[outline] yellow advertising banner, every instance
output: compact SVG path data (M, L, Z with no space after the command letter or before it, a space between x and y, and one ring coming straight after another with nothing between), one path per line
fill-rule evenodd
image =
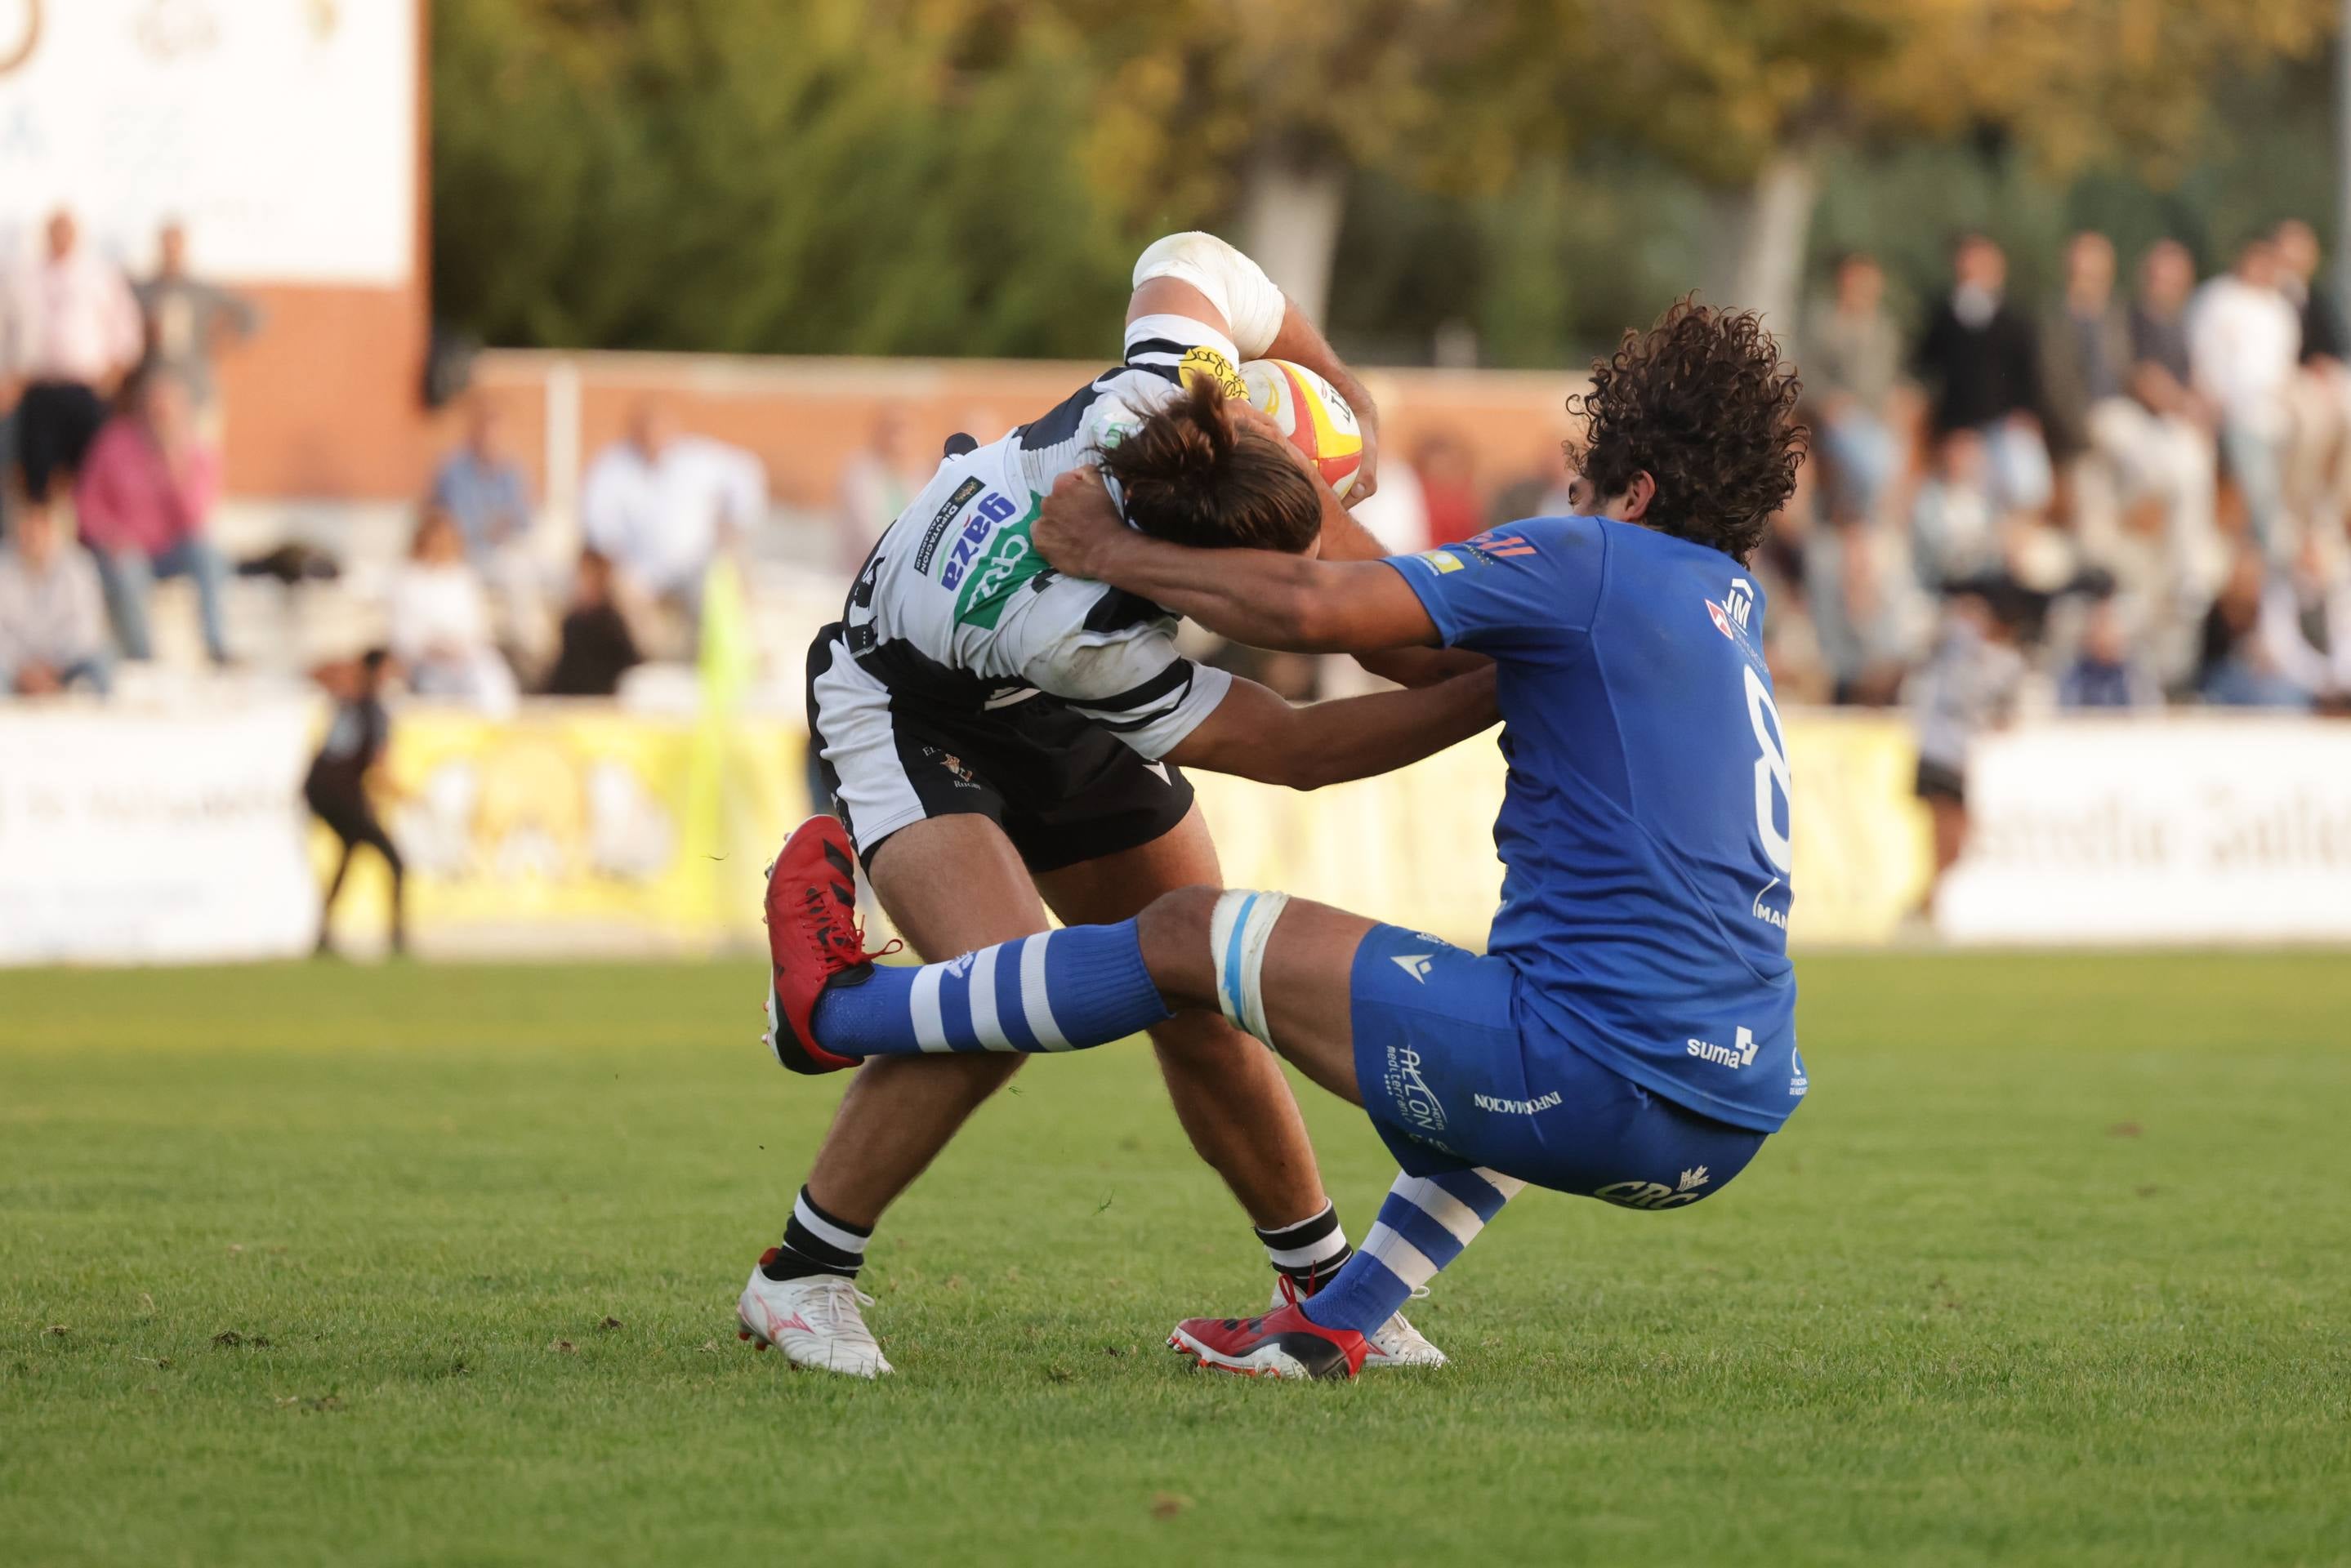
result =
M660 720L588 706L535 709L499 722L436 709L403 712L396 726L386 818L409 863L411 927L423 950L441 953L694 951L758 941L761 867L784 834L809 811L802 728L785 717ZM1228 883L1290 891L1475 945L1482 941L1500 888L1489 826L1500 803L1505 771L1492 739L1481 737L1394 774L1302 795L1230 777L1193 774ZM1919 900L1929 862L1926 822L1910 789L1915 757L1907 726L1896 717L1791 711L1784 718L1795 777L1793 941L1821 946L1884 942ZM382 873L363 850L338 910L337 932L371 940L382 931ZM322 876L333 866L334 840L318 828L311 846Z
M447 710L408 710L398 717L387 763L392 798L379 804L407 863L410 926L423 950L445 954L581 950L665 952L752 942L758 936L762 867L785 833L808 813L805 730L792 720L767 717L664 721L599 707L566 704L535 708L496 722ZM382 867L363 849L336 913L336 932L373 940L385 929ZM313 859L330 871L336 843L323 827L313 829Z

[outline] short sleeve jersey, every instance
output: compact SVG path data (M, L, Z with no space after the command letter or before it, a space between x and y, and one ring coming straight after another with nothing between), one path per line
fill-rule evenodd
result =
M1630 524L1584 517L1534 518L1391 564L1415 589L1447 644L1483 651L1497 661L1508 783L1494 836L1507 874L1489 946L1520 973L1518 1005L1533 1049L1548 1036L1593 1056L1674 1103L1739 1127L1776 1131L1808 1089L1793 1026L1794 981L1785 945L1791 897L1790 771L1761 645L1764 598L1740 564L1714 549Z
M1029 534L1054 481L1123 438L1197 375L1213 375L1238 388L1237 351L1223 333L1189 317L1151 315L1128 324L1123 359L1039 419L985 447L948 459L881 539L852 589L845 624L852 654L893 688L927 701L985 708L1041 693L1113 733L1146 759L1156 760L1178 744L1224 699L1231 678L1182 656L1176 644L1176 618L1149 601L1091 581L1065 578L1050 570L1034 548Z

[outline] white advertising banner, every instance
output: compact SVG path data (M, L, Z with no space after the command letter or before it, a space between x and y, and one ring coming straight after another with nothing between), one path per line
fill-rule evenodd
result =
M1938 930L1957 942L2023 944L2338 940L2351 939L2351 724L2288 718L2197 716L2140 722L2074 720L2000 734L1979 742L1968 771L1971 831L1964 857L1947 877L1936 907Z
M185 220L198 272L235 281L388 287L404 285L412 270L417 181L417 0L0 0L0 262L22 261L49 211L70 206L103 248L143 272L162 219Z
M315 940L320 890L306 855L299 787L315 724L313 705L291 700L204 717L143 716L98 711L0 705L0 963L206 961L302 955Z

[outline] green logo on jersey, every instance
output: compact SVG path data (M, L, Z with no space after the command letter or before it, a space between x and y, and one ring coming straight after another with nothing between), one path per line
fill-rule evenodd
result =
M994 629L1015 592L1050 568L1030 541L1030 529L1041 512L1041 498L1032 498L1026 514L1003 526L982 558L972 566L963 584L954 613L957 623Z

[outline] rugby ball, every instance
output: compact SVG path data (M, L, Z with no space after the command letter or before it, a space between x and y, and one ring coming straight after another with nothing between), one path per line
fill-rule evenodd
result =
M1343 499L1349 493L1361 463L1364 445L1360 424L1353 410L1330 382L1310 369L1287 360L1267 358L1247 361L1238 368L1250 404L1270 418L1288 440L1308 459L1334 493Z

